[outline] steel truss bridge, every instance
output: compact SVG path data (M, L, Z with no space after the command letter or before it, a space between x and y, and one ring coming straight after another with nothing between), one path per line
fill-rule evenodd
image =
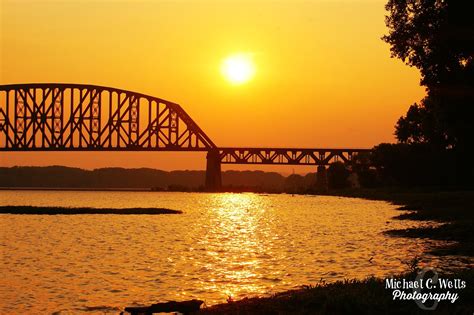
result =
M221 164L260 164L313 165L323 167L335 161L349 163L356 154L371 151L367 149L339 149L317 148L312 149L294 148L248 148L218 147L185 111L180 105L163 99L125 90L93 85L44 83L40 84L22 84L0 85L0 151L207 151L206 187L211 190L221 188Z

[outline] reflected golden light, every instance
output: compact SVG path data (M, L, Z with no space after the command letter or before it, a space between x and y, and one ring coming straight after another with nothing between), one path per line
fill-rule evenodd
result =
M215 215L210 223L209 229L202 241L207 249L208 263L205 267L212 270L219 276L214 281L210 281L205 284L205 289L221 292L227 296L233 298L239 297L242 293L259 292L264 287L256 283L255 279L263 276L258 255L265 251L262 244L259 233L260 231L259 220L264 210L257 196L253 194L240 194L229 193L225 194L216 194L212 196L212 201Z
M239 53L227 57L222 63L221 67L221 71L223 75L227 80L233 84L241 84L251 80L255 73L255 67L251 54Z

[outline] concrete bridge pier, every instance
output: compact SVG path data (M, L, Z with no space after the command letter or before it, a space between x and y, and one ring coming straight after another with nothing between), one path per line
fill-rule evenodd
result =
M205 177L205 187L207 191L216 191L220 190L222 186L221 167L221 162L220 157L219 150L209 150L207 154L206 179Z

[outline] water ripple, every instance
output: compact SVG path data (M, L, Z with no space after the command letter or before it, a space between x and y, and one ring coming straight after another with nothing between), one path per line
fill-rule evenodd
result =
M112 215L41 216L0 214L0 275L0 313L45 313L66 314L89 313L117 313L121 306L137 304L148 304L159 301L197 298L204 299L207 305L225 301L229 296L236 298L280 291L318 282L373 275L382 276L406 270L405 260L423 254L422 263L435 267L441 264L439 258L424 254L427 249L444 244L440 241L388 237L383 232L389 229L397 229L417 226L419 222L394 220L390 218L401 213L393 206L384 202L335 197L239 194L157 193L136 192L76 192L4 191L0 203L14 205L109 208L156 207L183 210L184 214L159 216L137 215L118 216ZM443 257L443 265L460 266L473 263L471 258Z

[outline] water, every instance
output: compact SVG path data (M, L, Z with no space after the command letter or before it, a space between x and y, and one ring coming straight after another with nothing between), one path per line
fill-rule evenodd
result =
M235 299L292 289L300 285L347 278L363 278L370 275L383 276L407 270L404 261L422 254L424 263L432 267L462 265L460 258L444 256L443 261L423 253L434 246L446 244L423 239L410 239L389 237L383 234L384 230L420 226L420 222L392 220L393 216L400 214L396 207L385 202L339 197L274 195L135 192L12 191L1 191L1 205L19 205L122 208L131 207L161 207L185 211L177 215L18 215L0 214L0 314L17 313L39 314L58 312L62 314L86 312L117 312L119 308L137 303L148 304L159 301L199 298L205 300L207 305L223 302L230 296Z

